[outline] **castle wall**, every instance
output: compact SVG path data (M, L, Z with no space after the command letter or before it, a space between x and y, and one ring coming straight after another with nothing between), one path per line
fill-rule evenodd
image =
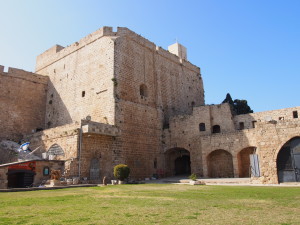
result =
M162 150L162 132L163 126L169 124L169 117L181 113L192 113L192 105L204 105L203 86L199 68L156 46L151 42L125 28L118 28L117 37L115 44L115 77L117 82L116 91L116 123L122 131L120 138L121 150L126 162L132 169L132 177L148 177L158 173L157 171L164 169L164 156ZM142 86L146 88L141 90Z
M225 158L218 157L224 153L223 150L229 153L232 157L233 171L225 171L231 167L221 167L224 163L218 163L223 174L229 174L232 172L234 177L238 177L244 169L240 163L250 163L245 161L241 162L246 156L239 156L242 150L247 150L249 155L251 148L259 157L261 177L252 179L256 182L263 183L278 183L277 170L276 162L278 153L284 144L294 137L300 136L300 118L295 118L298 111L299 114L300 107L289 108L285 109L240 115L232 117L227 104L213 106L203 106L194 108L193 115L176 116L170 120L170 129L164 132L165 136L164 140L166 143L164 147L165 151L177 147L183 148L190 151L192 172L196 173L201 176L207 177L211 176L210 168L211 160L216 158L220 162ZM218 121L221 127L221 133L214 133L210 130L202 131L199 130L199 122L206 122L216 118L216 116L224 118ZM244 123L244 129L240 129L239 125L240 121ZM214 107L213 114L208 113L210 107ZM208 129L212 125L208 123ZM253 121L255 121L255 125L253 128ZM227 160L227 164L232 163ZM222 127L227 128L222 130Z
M50 80L48 87L46 110L46 122L47 128L50 128L67 124L74 122L79 121L87 116L91 116L93 121L114 124L114 84L113 80L114 42L110 36L103 36L111 33L111 28L107 29L105 27L99 30L66 48L59 46L55 46L37 57L36 72L49 76Z
M105 176L109 179L113 179L113 169L114 161L113 155L115 155L115 151L116 147L115 146L114 137L101 135L91 134L84 134L83 137L82 149L81 158L81 177L86 177L92 182L96 182L101 183L104 176ZM93 160L97 161L96 168L100 168L96 176L92 177L91 171L92 165L91 165Z
M46 105L45 106L48 77L25 71L9 67L8 72L3 72L3 66L0 66L0 121L2 129L0 129L0 139L10 139L18 142L22 137L25 134L31 133L37 129L44 128L44 121Z

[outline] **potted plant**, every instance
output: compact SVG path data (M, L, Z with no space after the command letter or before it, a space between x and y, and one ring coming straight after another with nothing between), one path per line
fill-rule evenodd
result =
M195 185L197 180L197 175L193 173L193 175L192 173L189 177L190 180L191 178L190 183L191 185Z
M130 173L130 169L127 165L123 164L119 164L114 167L114 174L115 178L119 180L119 184L121 184L125 181L124 180L128 178Z

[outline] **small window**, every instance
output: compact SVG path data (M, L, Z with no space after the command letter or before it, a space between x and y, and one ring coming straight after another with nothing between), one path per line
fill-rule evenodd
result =
M157 158L154 159L154 165L153 163L154 169L157 169Z
M256 126L256 122L258 121L252 121L252 127L255 128Z
M284 120L284 117L279 117L279 120Z
M298 118L298 112L297 111L293 111L293 118Z
M148 93L147 86L143 84L141 85L140 86L140 96L143 97L147 97L148 95Z
M49 167L44 167L43 170L43 174L44 176L48 176L50 174L50 170Z
M239 122L239 129L242 130L244 129L244 122Z
M205 123L200 123L199 126L199 130L201 131L205 131L206 130Z
M82 91L82 97L85 97L85 91Z
M220 126L218 125L214 125L212 129L212 133L220 133L221 131Z

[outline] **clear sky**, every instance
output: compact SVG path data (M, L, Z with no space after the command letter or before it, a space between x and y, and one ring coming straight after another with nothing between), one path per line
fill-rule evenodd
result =
M217 104L222 102L227 92L231 93L232 98L245 99L255 112L296 106L300 106L300 0L187 0L183 1L171 0L77 0L0 0L0 65L34 71L36 56L56 44L65 46L69 45L103 26L122 27L127 27L165 49L176 40L188 48L188 60L201 68L204 83L206 104Z

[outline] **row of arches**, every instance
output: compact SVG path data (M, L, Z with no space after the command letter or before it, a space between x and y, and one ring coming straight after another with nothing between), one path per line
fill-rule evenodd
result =
M207 157L208 176L212 178L219 178L234 177L233 160L232 154L225 150L220 149L214 151L210 153ZM181 148L174 148L167 151L167 166L173 175L187 175L191 174L191 163L190 154L188 150ZM250 161L249 156L254 153L255 149L254 147L249 147L240 151L238 154L239 177L250 177Z
M276 158L276 164L278 180L280 182L300 182L300 137L295 137L290 140L283 145L279 151ZM215 178L227 178L234 177L234 173L233 158L232 154L225 150L220 149L212 151L207 157L206 156L208 177ZM167 160L171 160L171 165L173 158L174 165L168 168L172 170L174 175L187 175L191 173L190 156L189 151L185 149L175 148L167 151ZM247 147L238 152L237 157L238 177L251 177L251 170L250 155L255 154L255 147ZM184 154L180 154L177 152L184 152ZM170 158L169 155L174 156Z

